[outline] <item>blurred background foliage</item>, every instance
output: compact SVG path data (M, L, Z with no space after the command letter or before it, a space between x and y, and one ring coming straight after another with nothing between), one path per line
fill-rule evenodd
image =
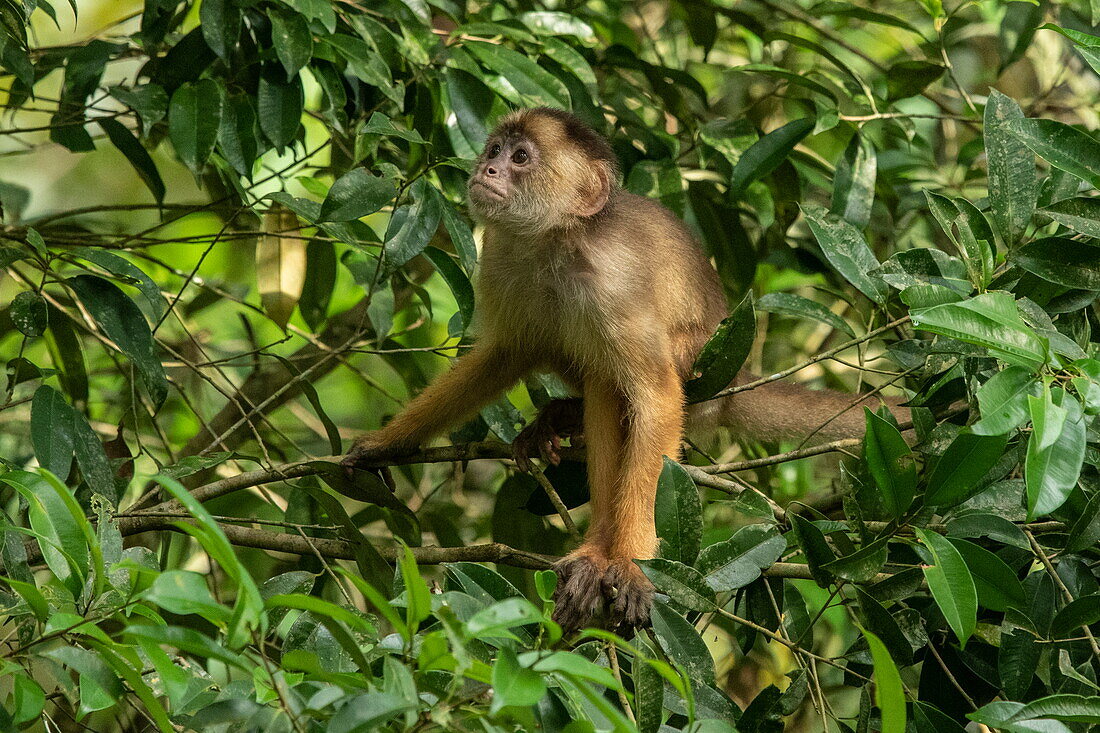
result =
M1096 142L1100 5L1096 1L784 0L609 2L230 0L124 2L0 0L0 266L0 352L8 372L0 407L0 550L0 727L39 730L701 730L956 731L971 720L1006 730L1080 731L1100 722L1097 553L1100 501L1093 415L1100 407L1100 371L1093 334L1100 281L1100 143ZM586 521L583 463L520 475L503 445L561 386L535 377L450 436L457 448L429 448L394 469L395 495L370 471L348 480L321 459L342 453L353 435L379 426L470 340L477 231L464 210L464 179L495 118L512 108L540 104L571 109L612 139L628 190L658 198L690 224L716 265L737 314L719 347L745 353L748 369L851 392L880 389L913 397L918 444L911 451L890 420L868 414L869 438L816 448L694 435L683 467L667 464L658 505L663 555L645 568L660 592L652 629L626 641L595 630L564 643L550 618L551 560L569 549L573 529L546 494Z

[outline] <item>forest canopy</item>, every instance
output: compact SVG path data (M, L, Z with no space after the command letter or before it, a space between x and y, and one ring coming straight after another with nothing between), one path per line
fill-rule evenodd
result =
M357 0L0 0L0 476L0 729L44 731L681 731L739 733L794 731L1084 731L1100 724L1100 364L1096 297L1100 290L1100 4L1095 0L683 0L632 2ZM567 446L563 463L518 471L509 445L543 405L568 393L559 379L533 376L441 441L350 475L336 464L357 434L380 427L474 341L480 228L466 209L466 180L494 122L511 110L535 105L569 110L610 139L628 191L656 199L685 221L719 274L731 313L700 356L687 398L709 400L743 367L772 381L907 398L914 439L885 411L865 410L866 438L826 442L756 441L731 431L690 439L683 456L666 457L655 504L661 557L639 562L657 590L650 626L627 638L596 628L565 635L553 619L554 562L573 547L590 518L583 447Z

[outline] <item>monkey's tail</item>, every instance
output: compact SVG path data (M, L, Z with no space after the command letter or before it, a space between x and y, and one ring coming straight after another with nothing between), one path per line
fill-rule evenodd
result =
M833 390L813 390L801 385L776 381L721 398L691 405L688 409L688 431L720 426L727 427L758 440L808 439L809 445L847 438L861 438L865 431L864 406L876 412L884 403L903 426L911 422L910 409L900 406L904 399L875 394L860 399L858 395L841 393ZM733 385L742 385L758 379L749 372L741 372Z

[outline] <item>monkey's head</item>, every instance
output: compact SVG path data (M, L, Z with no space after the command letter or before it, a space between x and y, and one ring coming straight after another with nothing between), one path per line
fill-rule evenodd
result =
M541 107L516 111L503 118L489 136L468 183L469 199L473 213L488 224L532 231L569 227L595 216L605 209L617 184L618 167L614 154L606 139L574 115L558 109Z

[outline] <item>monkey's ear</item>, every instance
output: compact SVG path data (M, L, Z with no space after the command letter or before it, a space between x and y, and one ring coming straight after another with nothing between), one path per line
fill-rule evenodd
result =
M582 196L573 214L582 217L588 217L593 216L603 210L607 203L610 196L611 188L610 173L600 161L591 166L594 176L589 190L582 192Z

